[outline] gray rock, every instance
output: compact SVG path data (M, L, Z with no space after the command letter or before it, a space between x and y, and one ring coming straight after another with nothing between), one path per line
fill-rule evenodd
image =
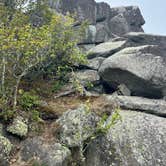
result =
M117 91L115 92L117 95L130 96L131 94L130 90L129 90L125 84L121 84L117 87Z
M71 81L74 79L80 80L79 81L82 85L86 87L86 85L90 83L92 84L96 84L100 79L100 78L97 71L95 70L82 70L74 73L73 78L71 78Z
M117 122L114 126L110 128L106 136L100 137L92 142L89 146L87 150L86 157L86 166L152 166L156 165L157 166L161 166L165 165L166 161L166 138L165 140L166 134L166 122L165 118L158 117L153 115L137 112L125 111L121 110L120 113L122 120Z
M166 49L166 36L162 36L158 35L148 34L140 32L131 32L129 33L124 35L124 37L125 37L130 40L130 42L134 45L157 45L164 49L165 51Z
M111 86L115 88L119 85L121 84L125 84L131 92L132 95L148 97L153 98L160 98L164 96L165 96L166 82L166 57L162 50L158 47L156 46L152 46L147 45L143 46L137 47L132 47L126 48L122 50L110 57L105 60L102 64L99 70L99 74L102 78L105 81Z
M19 116L18 115L15 119L14 117L13 123L12 121L12 125L11 123L7 128L7 131L13 134L18 136L23 137L27 136L28 132L28 126L24 121L23 117Z
M88 64L86 64L86 66L94 70L98 70L100 66L105 59L106 58L100 57L95 57L97 58L90 59L88 60Z
M88 51L88 58L92 58L101 56L102 57L108 57L115 53L119 51L123 48L125 47L126 42L125 40L123 41L107 42L100 44L93 48Z
M87 53L87 51L88 51L97 45L94 44L80 44L79 46L78 44L79 50L80 48L83 53Z
M35 137L33 138L29 138L23 142L22 143L20 152L19 161L22 161L27 162L31 160L32 160L36 161L42 165L53 166L68 166L70 158L71 158L71 153L69 149L65 147L58 143L46 143L39 137Z
M107 3L103 2L99 3L97 3L97 7L96 18L96 22L101 22L109 18L110 16L110 7Z
M110 30L108 26L107 20L103 22L99 22L95 25L96 27L96 32L95 43L97 44L105 42L109 40L111 36L110 34Z
M96 26L92 25L89 25L86 30L85 35L85 39L83 39L82 43L86 43L84 44L88 43L86 44L91 44L95 43L96 36L97 30L96 31Z
M136 110L148 113L153 114L160 116L166 117L166 102L165 100L161 100L149 99L140 97L128 96L107 96L108 101L113 102L114 102L122 108L124 109L135 110Z
M96 11L97 7L96 6L96 2L93 0L83 0L85 1L79 0L70 0L72 1L64 0L59 0L56 2L51 1L53 0L49 0L51 8L55 8L55 9L63 14L69 13L72 14L76 14L76 16L77 20L81 22L82 21L87 20L91 23L95 23L96 21Z
M120 36L128 32L142 32L143 30L141 26L145 23L143 16L142 16L140 11L138 7L136 6L127 6L129 7L125 7L111 8L111 15L112 17L110 19L109 26L112 34L115 35Z
M88 107L84 106L80 106L78 109L69 111L63 114L57 121L57 122L60 126L60 140L61 142L69 147L78 147L82 145L83 141L84 141L93 135L96 126L99 119L94 113L90 112L89 113Z
M3 166L8 166L9 164L9 156L12 149L12 145L10 141L5 137L1 135L0 136L0 165Z
M64 14L68 13L75 14L76 14L76 19L81 22L82 21L88 20L91 24L96 24L94 23L102 21L108 18L110 14L110 7L107 3L101 2L103 3L97 3L93 0L83 0L85 1L79 0L70 0L70 2L67 0L59 0L55 1L53 0L49 0L49 4L51 8L55 9L60 12Z

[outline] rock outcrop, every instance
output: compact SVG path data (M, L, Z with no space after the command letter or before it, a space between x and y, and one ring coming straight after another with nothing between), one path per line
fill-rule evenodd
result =
M165 96L166 82L165 77L166 79L166 66L165 68L166 61L165 54L162 54L162 52L160 48L156 46L150 45L144 45L146 46L133 47L129 47L122 50L111 56L105 60L104 61L101 66L99 70L99 74L110 86L114 86L114 88L119 85L123 83L129 88L132 94L132 95L139 96L143 96L153 98L161 98Z
M81 41L80 42L80 47L84 47L85 44L87 49L88 49L87 45L102 43L109 40L111 38L113 38L124 35L125 33L132 32L143 32L142 26L145 22L143 17L138 7L134 6L124 7L115 8L111 8L108 4L103 2L99 3L97 3L93 0L73 0L69 2L68 0L60 0L56 1L52 0L49 0L49 5L50 3L51 8L56 10L64 15L69 13L75 15L77 21L76 28L83 21L87 20L90 24L87 28L85 38Z
M108 101L112 103L116 103L120 108L128 110L132 110L139 111L147 113L152 114L159 116L166 117L166 102L165 100L161 100L149 99L140 97L128 96L120 96L115 95L111 96L107 96Z
M138 7L134 6L112 8L105 2L98 3L93 0L49 0L49 4L52 9L64 15L71 14L76 18L76 22L73 27L76 32L79 29L82 22L87 20L89 22L83 39L78 42L78 47L87 53L88 63L75 66L77 70L69 76L69 82L75 84L66 85L53 99L59 98L70 95L76 97L76 90L81 92L79 99L84 104L78 107L70 106L72 110L55 108L54 100L39 103L42 114L40 124L36 122L34 128L30 121L25 122L22 117L16 117L9 123L0 124L0 166L15 166L19 165L23 166L32 165L63 166L79 165L90 166L162 166L166 165L166 101L164 100L166 97L166 36L153 35L144 33L142 26L145 22L143 17ZM40 14L36 11L32 16L32 22L36 22L37 26L41 24ZM38 133L40 136L33 135L30 130L40 130L41 125L43 128L43 133ZM66 98L62 98L64 106L66 103ZM89 106L91 100L94 107ZM106 94L107 92L112 94Z
M86 153L86 166L108 166L112 165L119 166L151 166L156 165L160 166L165 165L166 161L165 155L166 151L165 152L166 146L166 138L165 140L166 132L166 123L165 118L158 117L153 115L149 115L149 114L130 111L125 111L121 110L120 113L122 121L118 121L113 127L109 129L109 131L106 136L100 137L92 142L89 146Z
M42 139L41 137L35 137L33 138L29 138L26 140L22 142L19 158L20 161L25 164L25 162L32 162L28 164L31 165L42 165L55 166L59 166L63 165L64 166L68 166L71 157L71 153L70 150L66 147L65 147L58 143L45 143Z
M60 135L60 139L61 143L62 143L69 147L78 147L82 145L85 140L86 140L94 134L97 123L99 120L99 119L94 113L90 112L86 106L82 106L78 108L79 109L69 111L65 113L64 114L63 116L59 118L57 122L60 126L60 132L59 130Z

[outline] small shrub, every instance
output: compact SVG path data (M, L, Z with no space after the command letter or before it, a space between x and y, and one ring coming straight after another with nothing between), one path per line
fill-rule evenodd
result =
M54 81L56 82L54 83L52 88L52 92L56 92L62 89L62 88L65 84L66 83L60 80L56 80L58 81Z
M109 118L107 114L103 114L102 118L101 119L98 124L96 131L96 136L106 134L110 128L116 124L120 119L121 121L121 115L119 113L119 109L115 109L114 113L113 113L109 122L108 123L108 118Z
M39 97L31 92L23 92L22 96L20 98L20 102L19 100L20 106L24 109L22 110L28 111L32 110L38 107L39 103Z

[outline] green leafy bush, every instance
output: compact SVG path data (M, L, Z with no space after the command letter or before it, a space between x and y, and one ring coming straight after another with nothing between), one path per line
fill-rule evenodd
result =
M19 103L20 105L20 106L24 109L22 110L31 111L38 107L39 103L39 96L36 95L31 92L25 92L21 95Z

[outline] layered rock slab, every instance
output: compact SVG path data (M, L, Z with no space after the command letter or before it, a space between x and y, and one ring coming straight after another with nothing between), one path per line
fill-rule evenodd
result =
M119 96L116 95L112 96L107 96L108 101L109 101L113 103L117 103L116 104L123 109L136 110L147 113L154 114L160 116L166 117L166 102L165 100L161 100L149 99L140 97L130 96Z

